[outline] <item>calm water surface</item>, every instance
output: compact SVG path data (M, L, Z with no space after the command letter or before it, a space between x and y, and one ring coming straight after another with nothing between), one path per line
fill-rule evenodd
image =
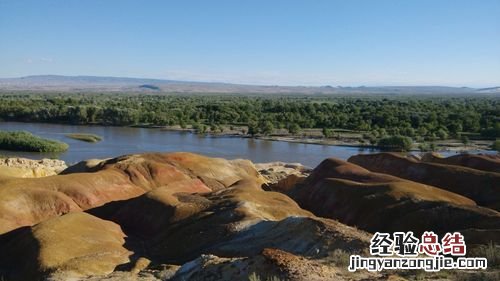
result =
M355 154L377 152L377 150L351 147L304 144L275 141L270 141L233 137L213 137L201 136L188 132L177 132L155 129L120 127L88 126L77 126L53 124L7 122L0 122L0 130L12 131L17 130L24 130L43 137L64 141L70 145L69 150L63 153L55 154L50 154L6 151L0 150L0 155L13 155L36 159L48 157L56 157L65 161L70 164L83 160L95 158L106 158L135 153L146 152L169 152L182 151L199 153L209 156L230 159L240 158L249 159L256 163L276 161L293 162L299 162L310 167L314 167L324 159L330 157L336 157L344 160ZM103 141L96 143L89 143L76 140L66 137L66 133L92 133L103 137Z

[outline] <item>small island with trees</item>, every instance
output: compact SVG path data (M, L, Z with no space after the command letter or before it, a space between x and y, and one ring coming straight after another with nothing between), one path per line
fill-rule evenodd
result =
M13 131L15 132L0 131L0 149L7 150L19 151L36 152L63 152L67 150L69 146L65 143L59 141L42 138L32 134L33 133L22 131Z

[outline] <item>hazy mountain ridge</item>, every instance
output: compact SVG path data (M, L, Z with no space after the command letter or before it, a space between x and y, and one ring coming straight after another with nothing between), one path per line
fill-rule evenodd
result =
M490 87L488 88L484 88L478 89L478 92L485 93L500 93L500 87Z
M500 87L482 88L481 89L464 87L430 86L388 86L372 87L362 86L358 87L324 86L289 86L233 84L229 83L185 81L141 78L115 77L87 76L36 75L17 78L0 78L0 91L39 91L90 92L151 92L174 93L222 93L261 94L383 94L477 94L500 94Z

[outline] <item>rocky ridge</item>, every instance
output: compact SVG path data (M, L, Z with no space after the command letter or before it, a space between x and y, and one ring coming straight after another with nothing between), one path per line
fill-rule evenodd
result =
M82 162L54 176L38 178L22 178L6 177L0 179L0 279L7 280L247 280L350 280L405 280L399 273L372 273L365 271L351 273L346 270L349 254L367 255L371 233L378 231L413 231L417 234L429 229L439 233L461 230L470 246L500 243L500 213L494 208L499 203L497 197L489 198L491 190L483 187L474 192L464 187L433 181L434 185L421 175L428 172L430 165L439 165L440 174L455 172L457 177L479 179L481 183L492 182L491 189L496 190L496 173L465 167L464 161L448 160L458 165L436 164L391 154L355 157L346 162L331 157L312 170L297 164L276 163L254 164L246 160L228 160L189 153L149 153ZM401 166L401 162L414 174L422 176L418 181L398 172L403 168L387 169L392 165Z

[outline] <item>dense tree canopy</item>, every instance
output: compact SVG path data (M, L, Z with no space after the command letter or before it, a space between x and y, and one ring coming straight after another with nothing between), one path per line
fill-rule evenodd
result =
M481 133L485 137L494 139L500 136L500 97L469 97L437 96L433 97L395 96L257 96L250 97L234 96L129 95L123 94L4 94L0 95L0 120L81 124L98 124L119 126L138 125L193 125L201 130L208 128L217 128L222 125L249 125L248 134L262 133L267 134L276 129L286 129L296 134L302 128L322 128L324 132L331 133L330 129L346 129L367 132L369 138L381 138L388 135L397 135L435 139L444 139L458 136L460 132Z

